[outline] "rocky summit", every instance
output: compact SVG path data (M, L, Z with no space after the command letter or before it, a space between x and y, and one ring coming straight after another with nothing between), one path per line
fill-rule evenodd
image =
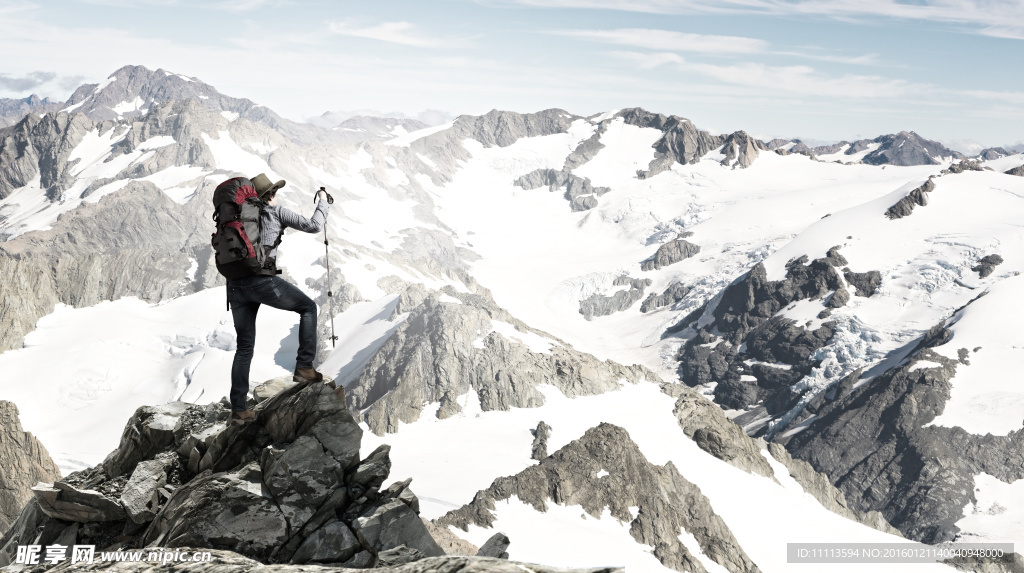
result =
M256 421L242 427L226 424L229 412L221 402L202 407L177 402L139 409L126 427L119 447L98 466L33 488L34 496L0 542L3 564L12 563L16 546L31 544L89 544L112 550L135 548L206 548L230 551L266 563L327 563L362 568L445 555L417 514L418 502L407 481L382 489L390 470L389 448L383 445L361 460L359 454L362 432L332 384L293 384L255 406Z

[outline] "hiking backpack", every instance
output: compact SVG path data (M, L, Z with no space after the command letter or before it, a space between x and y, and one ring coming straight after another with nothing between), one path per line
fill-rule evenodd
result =
M272 246L264 246L261 241L261 215L268 204L259 198L251 181L243 177L236 177L223 182L215 189L213 196L214 213L213 218L218 226L211 240L217 269L228 281L261 274L270 275L279 274L274 261L266 255L280 244L282 235L278 236Z

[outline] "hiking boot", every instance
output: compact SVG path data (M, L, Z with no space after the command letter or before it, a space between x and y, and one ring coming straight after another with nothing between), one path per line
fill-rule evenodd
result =
M250 423L255 420L256 416L252 410L245 410L243 411L232 411L229 421L232 425L241 426Z
M298 383L309 382L321 382L323 379L323 375L319 372L312 368L306 369L296 368L293 377L293 381Z

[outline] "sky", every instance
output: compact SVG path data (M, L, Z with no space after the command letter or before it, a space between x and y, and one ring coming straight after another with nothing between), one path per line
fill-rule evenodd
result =
M329 112L365 110L423 118L432 124L460 114L481 114L493 109L529 112L558 107L581 116L630 106L686 117L702 129L724 134L742 129L760 138L802 138L812 141L852 140L905 130L961 148L973 141L987 147L1024 142L1024 76L1020 73L1024 44L1024 0L374 0L68 0L60 1L0 0L0 54L0 97L19 98L34 94L64 100L82 83L98 83L124 65L140 65L196 77L229 96L249 98L299 122Z

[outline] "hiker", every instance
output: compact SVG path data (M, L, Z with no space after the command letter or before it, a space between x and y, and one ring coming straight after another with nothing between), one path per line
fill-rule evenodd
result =
M232 365L230 399L232 408L231 423L238 425L249 423L256 415L247 408L246 399L249 388L249 375L256 334L256 316L261 305L299 313L299 343L293 380L297 382L315 382L323 380L323 375L312 368L317 346L317 308L315 302L297 287L280 277L276 265L277 248L286 227L314 234L323 228L329 208L326 192L322 189L316 193L317 205L312 216L307 218L278 205L276 192L287 184L283 179L273 183L262 173L250 179L257 197L267 204L260 209L259 243L264 247L266 258L258 274L229 280L227 286L227 297L235 328L237 344Z

